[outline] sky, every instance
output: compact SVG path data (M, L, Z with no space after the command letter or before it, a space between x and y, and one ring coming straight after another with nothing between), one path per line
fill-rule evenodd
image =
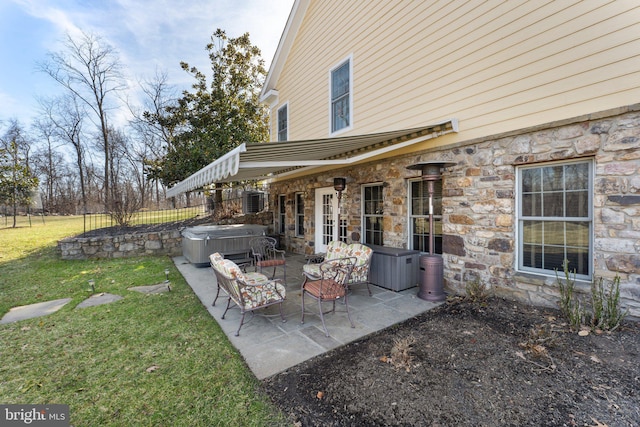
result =
M157 71L168 73L168 82L183 90L196 80L180 68L180 62L184 61L210 75L210 62L205 48L216 28L224 29L229 37L237 37L248 31L252 43L260 48L268 70L294 1L295 0L0 0L0 123L16 118L25 128L30 125L38 110L38 98L49 98L63 93L62 87L49 76L38 70L38 64L47 61L48 52L63 52L62 43L67 34L91 33L100 37L117 51L131 87L144 79L152 80Z

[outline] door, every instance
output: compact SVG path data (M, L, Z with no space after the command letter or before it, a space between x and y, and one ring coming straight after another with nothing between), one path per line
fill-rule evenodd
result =
M335 226L338 222L338 202L335 191L332 187L320 188L315 190L315 253L321 253L326 252L327 246L330 241L338 239L338 228Z

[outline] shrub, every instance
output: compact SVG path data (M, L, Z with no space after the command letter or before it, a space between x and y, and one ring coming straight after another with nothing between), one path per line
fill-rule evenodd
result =
M559 278L556 271L557 282L560 290L560 299L559 304L562 315L567 319L571 329L576 330L584 323L584 309L581 301L575 293L575 269L573 272L573 277L571 277L571 273L568 266L568 261L564 260L563 267L565 278L564 282Z
M489 287L477 277L473 281L469 282L465 285L465 299L471 302L483 304L490 295Z
M620 306L620 277L617 273L609 289L605 290L603 277L598 280L594 279L591 286L592 306L591 320L590 325L593 330L598 329L612 331L618 328L628 313L628 309L623 312Z
M409 336L404 338L394 340L394 344L391 350L391 357L392 363L395 367L404 369L409 372L413 362L414 358L412 351L412 347L416 341L413 336Z
M588 326L593 330L601 330L612 331L618 328L628 313L628 309L623 312L620 306L620 277L617 273L610 286L605 290L604 278L594 278L591 285L591 299L589 308L575 292L575 269L572 276L568 266L568 261L564 260L563 267L565 278L564 282L556 275L560 293L559 307L563 315L567 320L571 329L576 330L584 325Z

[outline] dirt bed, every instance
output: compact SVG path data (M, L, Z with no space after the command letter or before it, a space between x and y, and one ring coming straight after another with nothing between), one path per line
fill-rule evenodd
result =
M463 426L640 426L640 329L638 324L628 321L617 332L582 336L570 331L557 310L531 307L510 301L491 299L484 306L456 298L434 310L304 363L264 381L265 388L276 404L291 417L293 424L304 426Z

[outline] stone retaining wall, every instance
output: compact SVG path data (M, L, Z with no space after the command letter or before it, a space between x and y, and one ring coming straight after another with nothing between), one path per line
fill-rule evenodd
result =
M184 227L177 227L173 230L149 232L135 232L111 236L89 237L75 237L64 239L58 242L58 249L62 259L85 259L120 258L142 256L155 256L159 255L178 256L182 255L182 240L181 231ZM261 212L256 214L249 214L215 221L211 220L210 224L258 224L273 227L273 212Z
M169 231L123 234L123 235L65 239L58 242L58 248L62 259L67 259L120 258L151 255L161 255L178 256L182 254L182 236L178 229Z

